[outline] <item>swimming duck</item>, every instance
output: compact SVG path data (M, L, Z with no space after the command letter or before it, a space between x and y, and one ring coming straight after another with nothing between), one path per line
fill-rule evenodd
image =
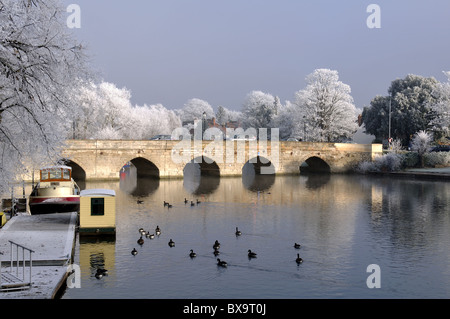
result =
M221 261L218 257L217 260L218 261L217 265L223 267L227 267L227 262L223 261Z
M192 200L191 202L191 206L195 206L194 202Z
M103 274L104 275L108 275L108 270L103 268L98 268L97 271L98 272Z
M143 200L137 200L137 204L142 204L143 202Z
M295 243L294 246L296 249L300 249L301 245L297 243Z
M164 207L168 205L169 203L165 201L164 202Z
M254 252L252 252L249 248L248 253L248 257L251 258L256 258L257 254Z
M301 259L298 253L297 256L296 260L297 264L299 264L303 262L303 261L302 257Z
M150 237L150 233L147 231L145 234L145 235L148 239Z
M152 239L156 236L153 234L149 234L149 238Z
M95 276L98 280L99 279L103 277L103 273L99 270L101 269L97 269L97 273L96 271Z
M105 275L107 275L107 270L105 269L98 268L96 272L95 277L99 279L103 277Z
M191 248L189 256L192 258L196 257L196 253L194 252L193 251Z
M145 230L143 228L139 228L139 233L141 233Z
M174 247L175 245L175 244L171 238L168 244L170 247Z
M186 205L188 201L185 197L184 202Z
M137 242L139 245L143 245L144 243L144 239L143 241L142 235L137 241Z
M167 206L168 208L172 208L173 207L172 204L168 204Z
M133 250L132 249L131 254L135 256L135 254L136 256L138 252L137 251L134 247Z
M240 236L242 233L242 232L238 230L238 227L236 227L236 233L235 231L236 236Z
M220 248L220 242L219 244L218 240L216 240L213 246L213 247L215 250Z
M161 233L161 231L158 225L155 230L156 235L160 235Z
M197 205L201 203L202 202L197 199L196 201Z

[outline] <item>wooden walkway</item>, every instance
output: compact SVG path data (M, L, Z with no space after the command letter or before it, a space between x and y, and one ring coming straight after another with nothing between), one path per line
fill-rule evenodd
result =
M33 250L31 275L31 285L25 289L17 290L8 289L0 293L0 299L53 299L68 275L67 267L72 263L78 212L72 213L65 213L41 215L21 215L11 218L0 231L0 249L2 260L1 278L5 288L20 288L24 281L23 276L24 269L20 266L17 274L14 269L10 270L11 249L10 245L11 241L27 248Z

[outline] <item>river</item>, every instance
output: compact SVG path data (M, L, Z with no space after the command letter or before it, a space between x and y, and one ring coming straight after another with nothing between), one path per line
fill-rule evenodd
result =
M81 268L80 288L67 288L61 299L96 298L146 299L173 298L272 298L450 298L450 183L442 181L420 181L415 179L350 175L301 175L296 176L259 176L229 178L207 177L176 180L125 179L117 182L86 182L85 188L108 188L116 191L117 211L117 234L114 240L76 238L75 261ZM141 227L153 234L157 225L162 229L161 234L153 239L145 238L142 246L137 244ZM108 268L108 275L97 280L95 273L97 267ZM216 239L220 242L220 256L213 255L213 245ZM227 269L217 266L217 257L228 262ZM257 258L248 258L247 253L249 249L257 253ZM185 199L201 202L193 206L183 203ZM235 235L236 226L243 233L240 237ZM188 257L191 249L198 255L194 258ZM139 252L135 257L130 253L134 247ZM171 238L175 243L175 247L169 247L168 243ZM304 263L296 264L297 253ZM369 265L377 265L378 270L367 269ZM294 248L294 243L301 243L301 249ZM162 204L168 202L173 206L169 209ZM369 281L378 285L371 288Z

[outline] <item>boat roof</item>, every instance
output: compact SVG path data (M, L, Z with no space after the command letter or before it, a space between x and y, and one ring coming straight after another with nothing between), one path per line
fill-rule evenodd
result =
M115 192L114 190L106 189L85 189L87 190L83 190L80 192L80 196L115 196Z
M62 169L60 168L72 170L72 167L64 165L54 165L52 166L47 166L40 169L42 170L53 169L57 168Z

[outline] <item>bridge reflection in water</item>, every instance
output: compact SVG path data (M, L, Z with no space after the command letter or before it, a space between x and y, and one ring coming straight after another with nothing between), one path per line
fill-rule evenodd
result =
M187 164L184 170L182 179L168 179L160 180L157 176L150 174L143 169L138 169L131 161L121 169L119 186L122 191L137 198L148 197L157 191L161 184L166 184L166 182L182 182L183 191L189 194L199 196L205 196L213 194L219 189L222 180L226 180L235 184L240 181L240 185L236 185L236 187L243 187L247 190L254 193L267 192L274 186L276 178L276 174L261 174L261 166L269 168L272 166L270 162L263 162L258 158L254 163L248 162L243 166L242 175L238 177L220 177L215 163L205 165L205 161L197 164L194 160ZM315 189L322 187L330 180L330 173L310 172L305 169L301 175L307 177L305 183L306 188Z

